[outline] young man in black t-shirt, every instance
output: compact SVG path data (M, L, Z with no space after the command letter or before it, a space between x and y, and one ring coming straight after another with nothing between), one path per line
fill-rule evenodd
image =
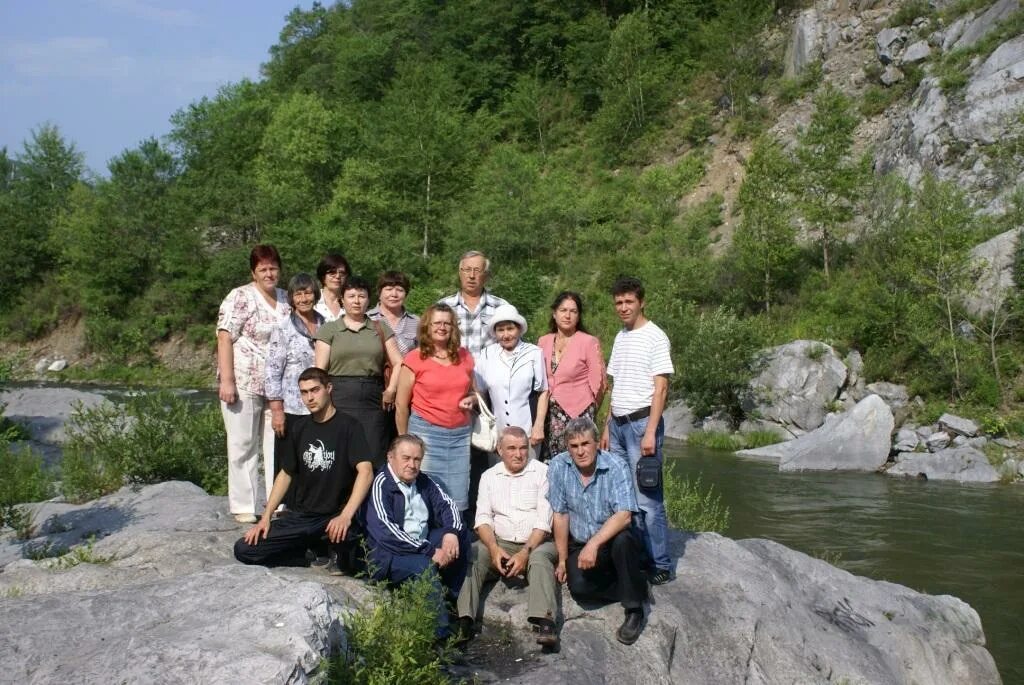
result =
M325 532L339 560L353 559L358 543L359 533L356 513L366 497L373 478L374 460L382 457L371 453L362 429L353 418L336 410L332 403L330 378L323 370L313 367L301 372L298 383L302 399L311 414L296 421L286 441L281 466L262 517L234 546L235 557L242 563L272 566L304 566L308 564L305 550L318 547ZM289 513L272 521L272 515L287 493L291 496Z

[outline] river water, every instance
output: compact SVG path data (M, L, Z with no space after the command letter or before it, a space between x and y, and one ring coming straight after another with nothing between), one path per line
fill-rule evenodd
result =
M781 473L775 464L739 458L731 453L672 444L666 450L676 473L692 478L700 476L705 487L712 484L732 513L727 536L734 538L766 538L826 560L855 574L895 582L929 594L952 594L970 604L981 616L987 642L1006 684L1024 682L1024 486L958 484L894 478L876 474L813 472Z

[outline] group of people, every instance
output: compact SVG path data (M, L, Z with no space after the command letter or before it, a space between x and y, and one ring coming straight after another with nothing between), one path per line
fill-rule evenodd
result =
M331 573L354 573L363 568L372 578L397 584L430 569L437 589L439 638L457 630L466 640L474 634L482 584L496 578L525 578L529 587L528 619L543 648L558 648L556 583L566 583L574 596L618 600L626 612L616 638L630 645L640 636L648 587L673 578L661 479L664 412L672 366L668 336L644 315L645 289L637 278L619 278L610 290L621 324L606 368L599 340L585 332L582 297L566 290L554 299L548 332L535 345L522 339L528 324L514 306L487 290L491 262L482 253L469 251L459 259L459 290L415 316L404 308L410 280L399 271L384 272L376 283L377 306L370 309L370 284L353 274L346 258L333 253L322 258L315 276L296 274L285 291L277 288L282 259L271 245L258 245L249 256L253 281L232 291L221 306L217 331L219 392L228 442L230 511L240 523L255 523L235 545L235 557L244 563L271 565L325 564ZM480 402L488 403L498 423L497 456L471 446L472 417ZM267 503L259 520L258 463L263 454ZM608 390L611 400L602 433L594 422ZM467 522L472 521L476 539L472 544Z

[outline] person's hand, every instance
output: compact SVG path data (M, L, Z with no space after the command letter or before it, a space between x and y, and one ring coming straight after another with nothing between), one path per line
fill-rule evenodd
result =
M285 415L283 409L272 409L271 420L271 425L274 432L278 437L283 437L285 433Z
M554 574L555 578L558 583L565 583L567 577L566 564L565 560L560 560L555 568Z
M509 561L503 573L507 577L516 577L524 575L527 569L528 555L525 547L517 553L509 557Z
M602 431L598 446L599 450L608 450L610 445L609 430L608 422L613 420L610 415Z
M493 549L489 550L492 565L499 574L504 576L507 562L511 555L499 546L495 545Z
M471 395L467 395L461 399L458 406L461 410L466 411L470 411L474 408L475 404L475 398Z
M269 532L270 522L262 518L244 534L244 539L247 544L256 546L261 538L261 536L264 540Z
M432 556L432 560L439 568L443 568L449 564L450 560L446 552L441 547L437 547Z
M394 407L397 393L396 390L385 389L382 394L382 407L385 411L389 411Z
M594 568L597 564L597 554L599 547L591 541L586 544L580 552L578 559L578 567L582 570L588 570Z
M459 554L459 542L457 536L452 533L448 533L443 536L441 547L448 555L450 561L458 558Z
M222 378L219 383L218 394L220 400L227 404L234 404L238 399L236 384L233 379L228 379Z
M655 435L645 432L645 433L641 441L641 456L651 456L655 454L656 448L656 440Z
M543 427L534 426L531 433L529 440L531 446L536 446L543 442L544 438L544 432Z
M338 543L344 540L351 525L352 517L342 513L337 516L332 518L328 523L326 530L330 543Z

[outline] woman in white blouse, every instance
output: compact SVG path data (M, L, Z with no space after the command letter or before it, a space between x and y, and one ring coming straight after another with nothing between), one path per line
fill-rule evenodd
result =
M256 245L250 253L251 282L233 289L221 304L217 325L218 390L227 438L228 468L228 500L230 513L241 523L255 523L260 504L257 489L259 457L263 454L267 493L273 483L273 435L270 412L265 396L265 362L272 330L291 313L285 291L277 287L281 266L280 253L271 245Z
M527 330L527 323L513 305L505 304L495 309L489 325L496 341L485 348L477 360L476 375L480 391L488 396L497 424L499 434L507 426L519 426L529 435L531 456L536 459L539 446L544 441L544 427L549 395L542 353L536 345L523 341L522 336Z

